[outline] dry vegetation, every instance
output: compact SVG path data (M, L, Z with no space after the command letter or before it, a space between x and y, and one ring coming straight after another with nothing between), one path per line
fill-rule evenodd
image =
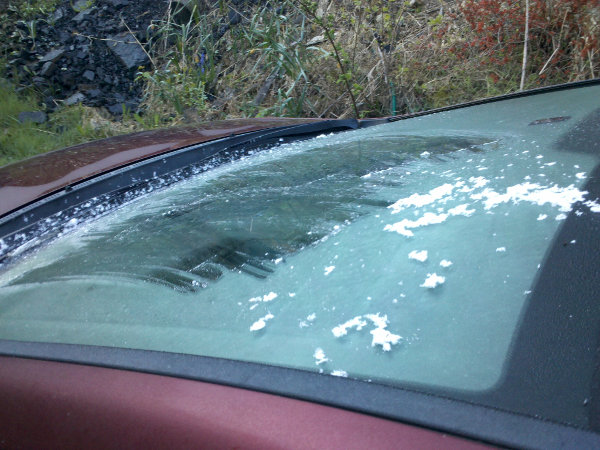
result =
M243 12L241 24L227 30L219 39L214 39L214 24L224 23L228 7L217 8L206 14L193 13L188 22L177 25L170 17L158 24L163 45L155 45L154 70L140 75L147 83L146 110L178 117L208 119L231 117L275 115L332 117L377 116L408 113L518 90L521 77L525 31L525 1L467 0L460 3L438 0L422 2L347 0L285 0ZM524 87L529 88L592 78L600 74L600 6L596 0L530 0L529 40Z
M101 112L89 112L81 106L72 114L67 110L52 114L50 124L36 127L18 124L13 115L31 107L33 92L21 104L16 100L0 109L0 121L4 129L0 144L0 164L24 157L36 151L44 151L97 137L150 128L237 117L277 116L346 117L373 117L410 113L519 90L522 76L526 16L525 5L529 5L528 49L523 80L525 89L597 77L600 73L600 3L596 0L410 0L271 0L250 8L245 2L224 0L191 0L185 8L186 0L170 0L168 16L151 24L149 53L152 61L150 69L137 73L137 81L144 84L145 97L140 112L126 114L118 122ZM31 17L37 11L47 12L58 0L22 0L23 17ZM0 84L5 98L16 98L5 82ZM44 145L28 142L25 137L37 135ZM237 23L230 26L232 13Z

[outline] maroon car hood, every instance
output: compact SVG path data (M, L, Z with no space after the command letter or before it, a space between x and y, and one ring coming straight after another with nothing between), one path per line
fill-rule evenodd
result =
M255 119L241 119L211 122L192 127L163 129L113 137L91 142L44 154L0 168L0 216L64 187L87 178L145 158L188 146L225 137L274 127L289 126L318 121L322 119L257 118Z
M5 448L242 448L252 449L313 448L331 448L396 449L411 448L478 449L487 447L477 443L429 430L371 416L308 402L236 388L177 378L81 365L7 357L0 357L0 447Z

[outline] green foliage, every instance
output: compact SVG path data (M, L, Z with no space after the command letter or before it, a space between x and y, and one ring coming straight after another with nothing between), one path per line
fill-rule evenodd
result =
M442 24L443 18L443 16L438 14L435 18L431 19L428 21L428 25L432 27L435 27Z
M25 20L30 20L38 16L44 16L52 13L60 2L60 0L23 0L19 1L9 2L9 10L15 14L18 19Z
M35 124L31 122L19 123L18 114L25 111L35 111L39 109L34 95L17 95L12 86L3 79L0 79L0 122L0 166L52 150L107 136L116 132L108 128L94 128L88 123L84 123L81 118L86 116L85 108L78 105L62 109L61 111L50 115L48 122L41 124Z
M150 25L154 36L150 43L153 50L153 70L137 73L137 80L145 84L145 101L148 111L163 111L163 119L183 114L187 110L192 110L196 113L202 113L206 108L206 86L214 82L216 75L214 62L218 54L209 20L206 16L197 14L194 7L188 21L180 24L173 21L170 14L166 19ZM177 15L179 11L175 11L173 16ZM153 118L150 123L156 123Z
M143 72L138 75L138 80L145 81L147 88L147 92L154 96L155 101L161 102L165 105L173 107L178 114L183 114L185 110L190 108L200 113L206 108L206 99L204 87L204 83L201 76L192 68L173 67L169 63L164 69L157 69L151 72Z
M85 11L86 10L90 8L94 5L94 0L87 0L85 3L76 5L72 3L71 5L73 9L77 12Z
M348 60L347 55L343 50L342 46L336 41L334 29L336 25L334 14L319 15L318 6L315 2L303 0L298 0L300 10L314 23L322 29L333 50L333 54L336 61L339 72L338 82L343 84L350 99L355 116L355 118L359 118L360 114L352 86L354 84L352 68L348 68Z
M328 53L318 47L302 45L306 38L306 17L300 17L299 23L293 25L291 16L264 6L249 21L247 25L243 27L243 35L249 48L246 54L257 57L248 75L254 76L265 84L268 80L282 84L277 90L276 100L274 105L268 108L258 108L262 100L257 94L250 106L250 110L254 107L258 116L266 115L285 116L303 115L307 94L310 84L307 67ZM284 6L290 6L284 1Z

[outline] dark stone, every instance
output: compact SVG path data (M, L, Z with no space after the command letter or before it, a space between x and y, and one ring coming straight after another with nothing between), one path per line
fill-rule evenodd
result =
M92 12L96 10L96 9L97 8L93 7L88 9L83 10L80 12L75 16L74 16L72 20L78 23L82 22L83 20L88 19L88 17Z
M230 25L235 25L241 22L241 16L238 11L234 10L235 9L230 9L228 13L228 17Z
M139 102L134 100L126 100L128 101L123 101L114 104L106 108L110 113L114 115L119 116L123 114L123 110L128 111L133 111L137 110Z
M43 85L47 83L47 79L43 77L36 76L32 78L32 82L37 85Z
M65 48L60 48L51 51L45 54L40 60L41 62L56 61L61 57L63 56L65 52Z
M120 7L129 5L130 1L128 0L105 0L106 2L107 3L114 7Z
M113 115L122 115L123 113L123 104L119 103L107 107L108 111Z
M85 95L79 92L76 93L72 95L64 101L64 104L68 106L74 105L82 102L86 99Z
M94 72L90 70L86 70L83 74L82 76L87 79L91 81L93 81L95 77L95 73Z
M45 123L47 120L47 114L42 111L30 111L28 112L22 112L18 114L18 121L21 123L30 122L38 124Z
M47 109L51 111L54 110L57 106L55 99L51 96L48 96L44 98L44 104L45 104Z
M107 43L108 48L114 53L125 66L128 69L136 68L139 66L144 66L148 64L149 60L144 50L137 41L134 36L127 32L128 33L121 33L109 37Z
M71 87L75 82L75 76L76 76L72 71L68 70L66 71L61 71L60 79L62 84L67 87Z
M46 61L43 65L39 73L40 76L45 77L52 75L56 68L56 65L51 61Z
M55 22L61 19L65 16L65 10L61 7L57 7L51 17L51 22Z
M24 59L27 60L31 59L31 57L35 55L34 54L33 52L25 48L20 51L19 56ZM29 39L24 39L23 42L29 47L33 46L34 42L33 40Z
M11 44L11 51L7 65L9 71L19 77L24 91L35 85L45 98L46 111L51 111L64 104L83 102L87 105L112 106L114 112L121 114L123 103L130 110L138 108L143 85L135 82L135 69L139 66L149 66L149 59L144 51L148 27L152 20L159 20L164 14L169 2L164 0L59 0L60 5L43 20L37 20L35 46L32 40L20 40ZM24 22L16 25L22 30L28 31ZM214 3L219 0L204 0L198 4ZM112 43L105 38L121 41ZM131 31L126 30L125 23L130 27ZM96 39L86 38L93 35Z
M99 88L97 84L87 83L80 83L82 84L78 84L77 89L78 91L87 93L89 96L89 91L92 90Z

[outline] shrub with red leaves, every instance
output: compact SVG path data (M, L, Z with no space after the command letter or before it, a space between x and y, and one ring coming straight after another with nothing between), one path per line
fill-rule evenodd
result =
M599 35L600 3L596 0L530 0L529 38L530 46L530 71L542 76L545 72L564 81L570 81L597 76L598 57L600 53ZM525 2L516 0L466 0L458 7L475 35L473 40L456 45L450 50L459 58L466 58L471 51L475 50L483 56L483 62L492 65L502 65L519 62L522 57L525 25Z

